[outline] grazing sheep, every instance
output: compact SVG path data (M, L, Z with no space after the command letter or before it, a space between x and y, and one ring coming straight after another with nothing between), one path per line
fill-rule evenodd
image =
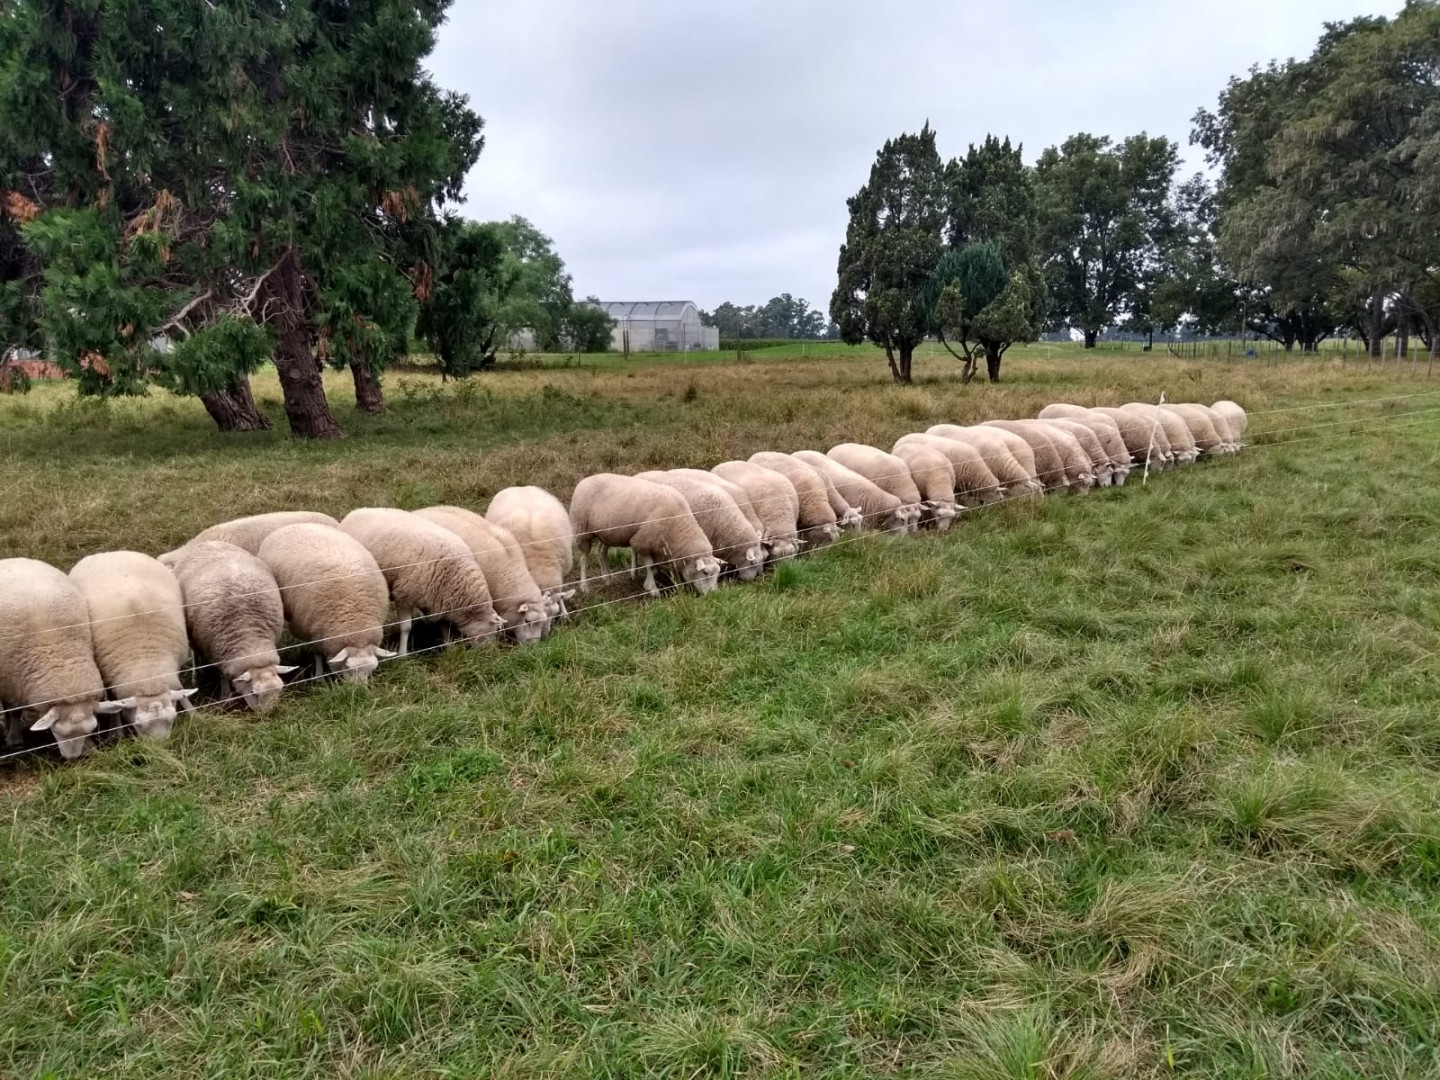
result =
M1244 434L1248 427L1248 417L1244 409L1235 402L1230 400L1221 400L1215 402L1210 408L1221 417L1223 422L1227 424L1230 444L1237 450L1241 447Z
M540 487L524 486L503 489L493 497L485 515L488 520L508 530L519 545L532 576L546 595L548 613L552 619L566 614L566 601L574 597L574 590L564 588L574 563L574 535L568 514L562 502Z
M464 542L455 534L433 522L406 511L389 508L354 509L339 526L370 550L384 575L395 605L399 624L398 655L407 655L414 617L422 613L457 630L463 639L482 642L499 633L504 622L494 609L484 575Z
M808 450L796 451L792 456L825 474L847 505L857 508L861 513L863 522L873 528L888 531L909 532L912 516L902 501L853 470L824 454Z
M825 479L811 466L799 461L787 454L774 452L759 452L750 457L749 462L784 475L795 488L799 501L799 514L797 523L801 540L813 546L820 546L833 542L839 538L841 527L838 516L831 502Z
M28 728L33 732L51 731L64 758L73 759L86 753L98 724L97 715L112 715L121 711L120 703L103 701L103 679L94 660L89 615L84 597L67 575L45 563L25 558L0 559L0 707L5 710L5 746L16 747L22 743L23 713L40 714Z
M282 598L272 573L258 557L228 542L193 542L158 559L172 570L181 588L189 636L198 657L219 669L221 698L229 700L237 692L247 708L261 713L273 707L285 686L281 677L297 669L281 665L277 644L286 626Z
M322 524L337 528L339 523L332 517L323 513L306 511L281 511L250 516L215 525L204 530L192 539L190 543L221 542L233 544L255 556L266 537L277 529L288 525L303 523Z
M696 521L710 542L715 557L733 568L738 579L747 582L758 578L764 566L765 550L760 533L743 514L732 496L717 483L689 476L677 475L664 471L640 473L637 477L676 490L686 501Z
M1179 416L1187 426L1192 439L1200 455L1206 457L1215 456L1226 452L1226 440L1219 432L1211 416L1211 410L1203 405L1184 403L1162 405L1162 410Z
M1091 457L1075 435L1049 421L1029 419L1015 422L1035 427L1048 436L1060 454L1067 484L1071 489L1083 493L1095 486L1096 478Z
M922 506L926 508L938 531L947 531L957 515L956 496L956 474L948 456L935 447L915 442L902 441L894 447L892 455L905 463L922 498Z
M1157 405L1141 402L1123 404L1122 409L1136 414L1152 424L1158 422L1169 445L1172 465L1190 464L1198 457L1199 453L1185 421L1176 414L1161 410Z
M1157 422L1152 422L1132 411L1119 408L1095 407L1092 412L1108 417L1116 423L1123 441L1130 452L1133 466L1148 467L1153 470L1164 468L1172 459L1171 449L1163 427Z
M439 506L416 511L417 515L432 521L453 532L465 542L484 575L496 613L503 619L506 631L517 644L538 641L549 630L550 614L543 593L530 573L516 538L502 527L467 509L451 506Z
M279 528L262 542L258 556L273 575L281 591L285 616L295 637L315 648L315 678L323 677L326 667L348 681L365 683L381 661L396 654L381 647L390 604L389 586L374 556L359 540L338 528L309 522Z
M876 447L854 443L842 443L827 451L828 457L872 482L882 490L901 500L906 524L905 531L912 532L918 529L922 518L931 510L924 506L920 493L904 461Z
M1110 486L1112 482L1113 466L1111 456L1092 426L1082 421L1063 418L1045 420L1049 425L1062 431L1075 438L1090 460L1095 486ZM1116 436L1118 441L1118 430Z
M1050 436L1042 428L1030 426L1016 421L1004 420L985 421L981 426L1018 436L1029 445L1034 455L1037 477L1048 491L1059 490L1069 483L1066 473L1064 457Z
M1099 411L1070 405L1058 404L1045 407L1040 414L1040 419L1064 419L1089 427L1099 440L1108 457L1111 467L1111 486L1122 486L1132 467L1132 456L1121 433L1119 424L1112 418Z
M959 504L966 508L1002 502L1006 495L1005 489L979 449L967 442L923 433L913 433L900 437L891 452L905 459L902 448L911 446L926 447L938 452L948 460L954 477L954 493ZM996 440L1013 470L1012 482L1023 485L1028 483L1023 471Z
M735 502L752 527L762 539L762 545L766 542L765 523L753 505L749 495L743 487L708 470L688 468L678 468L665 471L673 475L720 486Z
M838 490L829 474L824 470L803 460L797 454L783 454L779 456L788 458L801 467L810 470L820 481L824 489L827 501L836 518L836 522L841 530L849 529L857 530L863 527L863 515L858 508L848 503Z
M190 709L195 689L182 689L181 672L190 651L182 591L173 571L150 556L128 550L93 555L81 560L70 572L70 579L85 598L90 620L93 654L104 683L120 709L121 722L144 737L161 741L170 735L179 708Z
M580 557L580 589L588 589L587 566L592 548L598 548L599 564L603 575L608 547L628 547L646 571L644 590L653 597L661 592L654 576L656 563L667 569L671 577L686 583L702 596L716 589L721 566L683 496L675 489L628 476L606 473L585 477L576 487L569 507Z
M923 437L941 439L949 443L957 443L974 451L979 457L980 464L992 474L1007 498L1043 492L1043 486L1034 474L1033 453L1023 439L994 429L960 427L955 425L936 425L924 433L920 433ZM1010 446L1010 439L1023 451L1023 456ZM959 469L957 465L957 485L959 482Z
M743 488L764 526L762 535L772 559L782 559L794 556L799 550L799 496L793 484L782 474L745 461L732 461L719 464L710 470L713 474Z

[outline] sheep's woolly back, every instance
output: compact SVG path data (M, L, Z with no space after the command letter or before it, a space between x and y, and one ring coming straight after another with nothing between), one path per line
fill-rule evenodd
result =
M682 565L693 560L712 556L712 549L683 496L674 489L634 477L603 473L584 478L576 487L570 506L570 516L576 532L576 544L585 552L596 542L607 547L628 548L638 556L647 556L678 578Z
M1232 445L1238 447L1248 426L1248 417L1244 409L1234 401L1228 400L1215 401L1211 407L1214 412L1221 416L1228 426Z
M1031 420L1022 422L1035 426L1050 438L1061 458L1067 484L1087 489L1095 483L1094 466L1090 456L1076 436L1048 421Z
M79 703L99 700L103 693L103 680L94 660L88 610L84 597L64 572L37 560L17 558L0 560L0 704L7 708L27 708L45 703Z
M456 534L468 547L484 575L494 609L505 621L506 627L513 627L525 621L528 613L538 617L544 611L543 594L529 571L515 537L506 530L470 510L452 506L438 506L417 511L416 515L430 520Z
M839 492L830 476L825 470L805 461L797 453L784 455L801 466L810 469L820 480L824 488L827 500L839 523L853 509Z
M887 529L900 524L896 514L904 505L900 499L879 487L863 476L824 454L814 451L797 451L793 456L825 474L848 505L859 509L867 525L874 528Z
M1122 438L1131 455L1132 462L1137 465L1145 465L1148 456L1152 462L1168 457L1172 453L1162 425L1154 423L1133 411L1108 407L1096 407L1093 411L1109 418L1117 424Z
M1039 482L1034 452L1026 441L1013 433L994 428L978 427L965 427L954 425L943 424L930 427L926 433L967 443L976 447L984 458L986 465L1000 477L1000 470L1010 471L1004 459L1006 454L1015 461L1027 480L1033 483Z
M869 480L881 489L898 498L905 506L917 506L921 501L921 495L905 462L894 455L872 446L854 443L844 443L833 447L827 452L827 456Z
M443 527L407 511L390 508L360 508L349 513L339 526L370 550L383 573L398 611L418 611L456 626L466 637L487 634L492 631L494 610L486 581L470 550L458 536Z
M115 698L158 696L181 688L181 669L190 652L182 591L174 573L151 556L129 551L96 554L83 559L70 571L70 577L85 599L90 619L94 657L104 682Z
M922 498L933 503L953 506L955 502L955 471L948 457L933 447L919 443L902 441L895 446L893 456L903 461L910 471L914 483Z
M991 420L981 425L1018 436L1028 444L1034 455L1037 477L1048 491L1063 488L1068 482L1063 455L1052 439L1042 428L1015 421L1001 420Z
M389 605L388 585L373 555L361 542L337 527L303 522L275 530L261 545L259 557L275 577L293 634L302 641L314 643L322 655L327 657L344 650L381 646Z
M798 526L804 538L810 541L818 540L838 523L839 518L831 502L824 478L812 467L786 454L773 452L760 452L749 457L751 463L776 472L786 477L794 488L799 501Z
M998 433L956 428L961 434L951 437L927 433L917 433L903 438L921 440L937 447L949 458L956 473L956 493L966 505L977 505L1000 495L1018 495L1029 491L1037 481L1018 461Z
M1112 462L1109 454L1094 430L1080 421L1062 418L1046 421L1052 426L1066 433L1076 440L1090 461L1092 470L1096 475L1109 474Z
M227 680L257 668L273 667L280 663L277 644L284 630L285 618L280 591L268 567L256 556L228 542L194 542L160 558L174 573L182 591L189 635L198 653L217 666Z
M1186 422L1179 415L1149 403L1134 402L1123 405L1123 409L1137 413L1150 422L1158 421L1164 432L1165 438L1177 460L1193 460L1199 452Z
M759 533L750 523L729 493L718 484L664 471L640 473L637 478L673 489L684 498L696 521L708 539L716 557L733 566L747 565L747 553L760 547L761 540Z
M799 497L793 484L781 473L745 461L728 461L715 466L710 472L737 485L744 490L762 523L764 539L769 543L786 542L798 544Z
M563 504L550 493L538 487L524 486L503 489L494 496L486 512L486 519L510 531L519 545L530 573L538 586L547 591L560 589L566 581L574 565L574 534L569 515Z
M1188 427L1192 440L1202 455L1214 455L1222 452L1228 440L1219 433L1211 417L1210 410L1198 404L1178 403L1164 405L1162 410L1179 416Z
M219 524L206 529L192 539L191 543L222 542L233 544L252 554L258 554L261 543L275 530L289 525L302 523L321 524L337 527L339 523L332 517L323 513L306 511L281 511L250 516Z
M1065 417L1069 422L1086 427L1096 436L1111 465L1126 468L1131 464L1131 454L1122 436L1118 424L1110 417L1090 409L1079 409L1078 414ZM1041 418L1046 418L1044 411Z
M754 530L763 540L765 536L765 523L755 508L749 495L743 487L710 471L690 468L679 468L666 471L672 475L687 477L699 481L717 484L731 497Z

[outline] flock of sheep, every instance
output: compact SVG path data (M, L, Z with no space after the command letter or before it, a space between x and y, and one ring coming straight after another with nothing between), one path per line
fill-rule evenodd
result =
M519 643L539 640L567 610L575 552L579 553L579 588L588 589L592 556L604 574L610 548L629 548L632 576L643 566L645 592L658 595L657 571L706 595L727 575L754 581L768 563L835 541L847 527L902 532L948 528L960 509L1040 492L1122 484L1132 468L1159 469L1237 450L1247 424L1243 408L1224 400L1212 406L1128 404L1118 409L1049 405L1036 419L939 426L900 438L890 451L848 442L826 452L763 453L704 469L587 476L574 490L569 509L540 487L512 487L497 493L484 516L464 508L357 509L341 521L313 511L261 514L213 526L159 559L128 550L88 556L66 574L44 562L20 558L0 560L0 698L7 747L23 746L24 730L51 733L66 759L85 754L104 716L144 737L163 739L197 692L180 681L188 666L214 668L220 676L220 699L263 711L274 705L295 667L281 664L280 643L286 628L313 658L314 673L364 682L384 658L406 654L416 618L440 624L446 640L485 641L502 634ZM394 651L383 647L390 626L398 630Z

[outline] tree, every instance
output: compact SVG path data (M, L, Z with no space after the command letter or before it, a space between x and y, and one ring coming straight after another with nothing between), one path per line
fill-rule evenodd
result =
M22 233L45 267L38 293L46 328L85 393L130 393L157 376L190 393L249 398L244 378L262 338L271 343L292 433L316 438L340 435L325 398L317 357L352 371L361 408L381 406L377 373L404 344L429 267L401 264L408 230L453 198L481 148L480 122L460 96L438 91L421 67L448 4L445 0L406 5L370 0L343 4L253 0L223 5L147 0L111 7L70 0L19 0L3 22L8 63L0 79L0 125L11 133L0 146L0 171L7 191L30 189L37 211ZM226 372L226 350L242 333L247 343ZM158 360L150 343L159 336L171 344Z
M701 311L700 316L703 324L717 328L722 339L819 339L825 336L829 325L824 313L811 308L808 301L785 293L760 306L750 305L742 307L728 301L721 304L712 312Z
M852 345L868 339L884 348L893 379L910 382L914 349L928 332L919 297L928 284L941 252L941 236L946 214L946 175L936 148L935 134L927 123L918 135L905 134L887 141L878 153L867 183L847 202L850 218L838 265L839 282L830 302L830 314L840 327L842 339Z
M1168 199L1178 161L1176 145L1161 137L1132 136L1116 147L1110 139L1081 133L1042 153L1035 172L1039 206L1039 238L1055 318L1082 330L1086 348L1094 348L1098 335L1134 306L1148 277L1153 273L1172 221Z

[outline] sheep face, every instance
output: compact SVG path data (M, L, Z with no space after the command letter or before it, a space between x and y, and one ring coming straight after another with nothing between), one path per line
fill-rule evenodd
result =
M718 580L721 568L720 561L712 557L702 557L684 562L682 570L683 579L700 595L705 595L714 591L718 586Z
M837 524L831 524L827 524L811 528L804 537L805 541L814 547L818 547L833 543L838 540L841 534L841 526Z
M179 708L190 709L190 699L196 691L191 689L171 691L158 695L127 698L117 703L123 707L120 715L125 726L132 727L138 736L160 742L170 736Z
M864 522L864 517L860 509L855 507L849 507L846 512L839 520L838 525L840 529L860 530L863 526Z
M237 675L230 681L248 709L262 713L270 710L277 703L284 686L282 676L297 669L292 666L267 665L250 669Z
M955 506L947 504L927 502L924 506L926 520L934 525L937 531L943 532L948 530L953 523L957 515L957 510Z
M90 737L98 727L97 714L113 715L121 711L121 706L114 702L98 702L88 701L80 703L66 703L53 706L40 717L29 729L33 732L51 731L56 739L62 757L68 760L78 758L90 752L93 743Z
M519 620L508 628L509 635L516 644L532 643L541 639L545 634L549 621L546 605L543 601L539 603L524 602L518 607Z
M735 569L738 580L748 582L756 580L762 572L765 560L765 551L763 546L757 545L746 550L742 560L736 564Z
M378 667L380 661L394 656L395 652L373 645L355 647L346 647L327 660L327 667L344 681L365 683Z
M769 542L769 556L772 561L776 561L793 557L798 553L798 546L795 542L788 540Z
M505 624L503 618L492 611L490 614L479 617L457 625L457 629L461 637L477 645L482 645L491 642L504 628Z

